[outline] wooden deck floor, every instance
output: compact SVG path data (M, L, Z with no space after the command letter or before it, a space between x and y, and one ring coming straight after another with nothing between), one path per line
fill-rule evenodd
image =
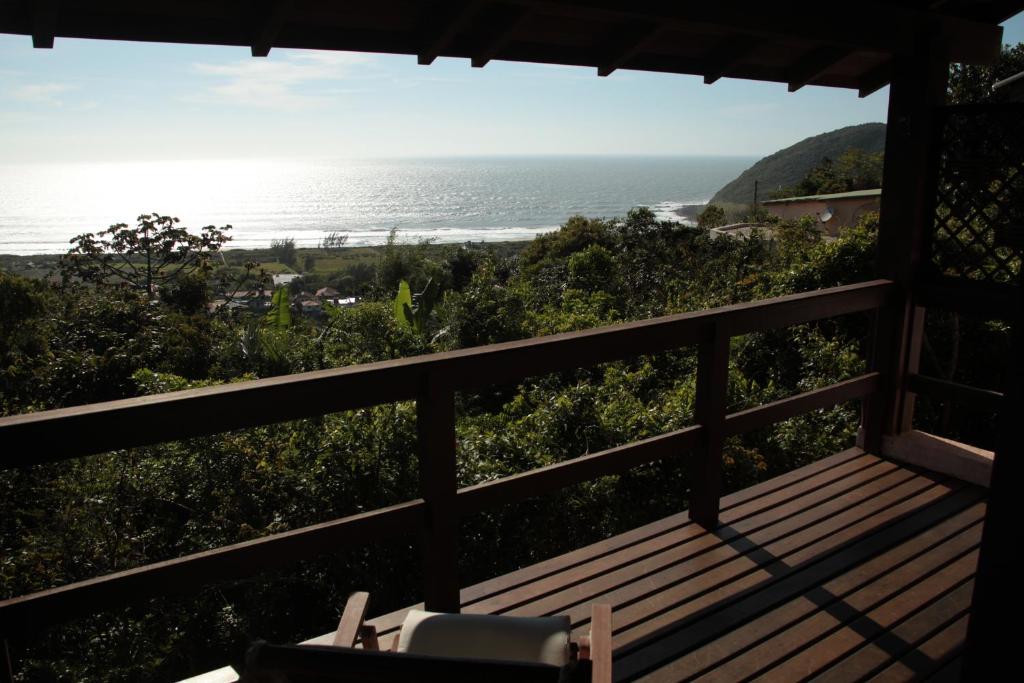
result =
M853 449L724 498L721 528L709 534L681 513L562 556L462 590L464 612L527 615L568 613L576 629L585 632L591 602L612 604L616 680L862 680L957 679L985 503L985 490L941 475L913 470ZM384 634L393 633L405 614L404 610L372 620Z

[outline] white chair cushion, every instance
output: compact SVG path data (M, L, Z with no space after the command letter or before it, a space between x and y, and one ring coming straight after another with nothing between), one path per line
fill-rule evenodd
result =
M571 624L568 616L540 617L513 617L488 615L436 613L411 609L402 626L396 651L426 655L544 663L561 667L569 661L569 637Z

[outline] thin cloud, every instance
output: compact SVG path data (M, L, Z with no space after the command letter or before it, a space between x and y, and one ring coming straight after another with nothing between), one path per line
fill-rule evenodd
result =
M61 83L42 83L40 84L28 84L16 87L10 93L11 97L18 101L34 104L42 104L61 107L63 102L57 95L76 89L73 85Z
M287 55L282 59L254 58L223 64L195 63L192 68L198 73L219 81L206 87L201 95L189 98L207 102L214 101L261 108L295 110L318 105L330 100L325 95L345 92L337 87L337 82L349 78L353 67L366 65L373 61L369 56L349 53L313 52Z

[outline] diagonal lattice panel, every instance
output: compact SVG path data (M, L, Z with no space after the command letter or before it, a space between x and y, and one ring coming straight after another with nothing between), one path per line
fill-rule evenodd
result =
M931 243L930 261L935 275L943 279L966 279L1001 285L1016 284L1021 264L1021 249L1002 241L1001 236L1024 224L1024 104L984 104L947 107L940 114L941 139L937 170L935 220Z

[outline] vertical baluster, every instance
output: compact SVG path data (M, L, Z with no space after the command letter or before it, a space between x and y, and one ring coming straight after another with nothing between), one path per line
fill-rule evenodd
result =
M13 664L10 655L9 644L5 638L2 642L2 657L0 657L0 683L13 683Z
M457 545L458 523L455 501L457 487L456 478L455 421L454 391L438 373L429 373L422 378L417 397L417 422L419 462L422 495L426 502L425 522L421 539L424 573L424 599L426 608L433 611L458 612L460 607L457 567Z
M707 337L699 344L695 409L695 421L703 427L703 445L698 451L694 469L690 505L690 518L706 528L713 528L717 526L722 483L722 457L728 383L728 370L730 335L717 323L712 323Z

